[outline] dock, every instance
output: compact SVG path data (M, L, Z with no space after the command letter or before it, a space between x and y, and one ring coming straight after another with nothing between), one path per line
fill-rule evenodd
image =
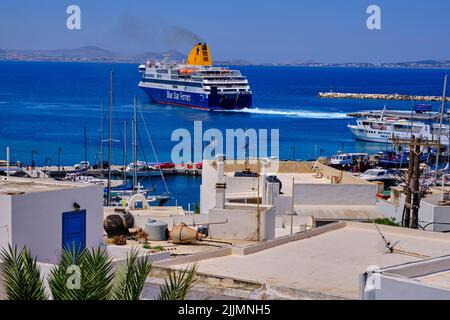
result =
M441 101L444 99L440 96L419 96L413 95L391 94L385 94L363 93L350 93L328 92L319 92L317 96L321 98L334 99L359 99L384 100L407 101L419 101L432 102ZM450 101L450 98L446 98L447 101Z
M33 170L29 169L30 170L23 170L28 174L33 175L32 172L36 173L41 172L45 173L49 176L54 177L63 177L67 174L74 173L78 173L79 175L88 176L99 178L103 176L104 178L108 176L108 169L99 169L77 170L72 166L61 166L58 170L58 166L52 166L50 167L37 167ZM202 169L191 168L187 168L180 165L176 165L175 168L169 169L153 170L149 170L145 172L138 172L138 177L161 177L161 171L164 176L174 175L185 176L201 176L202 172ZM124 174L124 170L123 166L113 165L111 168L111 176L114 178L121 178ZM132 173L128 172L125 173L128 178L132 177Z

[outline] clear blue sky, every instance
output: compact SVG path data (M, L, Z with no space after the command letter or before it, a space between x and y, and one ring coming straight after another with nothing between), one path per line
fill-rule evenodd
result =
M343 62L347 61L368 62L405 61L423 59L450 59L450 1L446 0L284 0L228 0L224 1L204 0L179 1L175 0L158 1L154 0L0 0L0 49L41 49L74 48L86 45L96 45L116 52L128 54L174 49L187 53L197 35L211 45L214 59L242 58L255 62L279 62L298 61ZM82 30L70 32L66 27L66 7L71 4L80 5L82 12ZM366 10L369 4L378 4L382 10L382 30L372 32L366 28Z

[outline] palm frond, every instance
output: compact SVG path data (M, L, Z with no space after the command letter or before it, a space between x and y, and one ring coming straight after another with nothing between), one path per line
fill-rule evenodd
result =
M54 267L51 271L49 279L49 284L54 300L104 300L109 298L112 286L112 281L114 276L112 272L113 267L111 258L105 250L99 248L95 250L90 251L86 249L78 250L74 248L65 248L62 253L59 264Z
M109 255L105 250L98 248L97 250L87 251L83 261L82 276L82 281L81 281L83 293L83 298L87 300L107 300L110 296L113 285L112 281L114 277L112 260Z
M3 262L0 268L2 280L4 284L6 295L9 300L46 300L48 299L43 282L40 275L40 270L35 259L33 259L28 249L24 247L19 253L16 245L13 249L9 244L8 249L4 248L1 253L0 257Z
M145 281L152 267L152 264L148 255L138 257L139 249L133 249L127 256L126 262L118 267L116 273L115 285L114 285L111 298L115 300L139 300L145 284Z
M185 300L189 292L192 288L196 280L197 264L194 264L191 268L188 267L184 269L177 271L170 270L166 279L161 287L159 295L157 299L160 300Z

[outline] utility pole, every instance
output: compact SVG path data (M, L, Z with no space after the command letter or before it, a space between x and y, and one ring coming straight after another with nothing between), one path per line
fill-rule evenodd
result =
M414 156L413 182L412 184L413 190L412 189L413 197L412 206L411 229L418 229L418 214L421 200L422 196L420 193L420 165L421 143L421 139L417 138L414 144L415 145Z
M446 101L447 81L448 76L446 73L444 79L444 84L442 102L440 111L440 115L439 122L440 120L439 126L438 141L439 145L441 141L442 129L443 118L445 110ZM439 148L436 156L436 160L435 177L437 179L439 164L439 158L441 150Z
M296 149L295 146L291 146L291 149L293 153L292 154L292 161L296 161L295 160Z
M412 198L411 188L411 184L413 172L414 164L414 149L412 144L410 144L409 159L407 176L405 188L406 197L405 200L405 204L403 213L402 226L410 228L411 214L411 208L410 206ZM411 143L415 137L411 135Z
M418 228L418 214L420 207L420 203L425 194L426 193L420 190L420 164L421 148L432 146L440 148L442 144L433 142L423 141L419 138L412 136L411 139L405 139L393 138L393 145L397 146L402 145L409 145L410 150L409 157L408 172L405 189L406 196L403 214L402 225L405 227L416 229Z

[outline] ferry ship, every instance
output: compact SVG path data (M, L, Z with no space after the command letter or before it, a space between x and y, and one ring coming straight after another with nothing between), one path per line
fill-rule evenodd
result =
M444 145L449 145L449 127L448 123L449 117L448 113L442 115L443 122L442 126L440 123L441 113L431 112L431 108L420 105L415 108L414 112L396 111L389 111L385 108L381 111L365 111L347 114L349 116L357 118L356 124L349 124L348 127L353 134L358 140L391 144L393 138L410 139L412 135L430 141L439 142Z
M183 106L198 109L217 111L250 108L252 105L252 93L247 78L242 75L240 71L227 68L217 67L212 66L212 61L209 48L206 43L198 43L192 50L187 59L185 64L176 64L168 62L164 60L159 62L149 61L144 64L139 66L139 70L143 75L139 85L154 102L161 104L166 104Z

